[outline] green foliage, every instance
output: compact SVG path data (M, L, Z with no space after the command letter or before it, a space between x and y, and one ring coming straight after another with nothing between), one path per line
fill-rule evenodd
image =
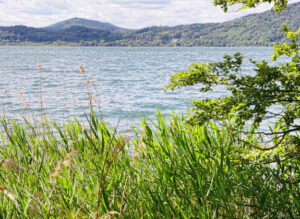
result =
M269 151L269 154L259 153L265 158L269 156L268 160L272 160L277 159L286 161L287 160L295 165L299 165L300 141L299 135L300 127L299 121L300 117L300 70L299 47L300 27L296 33L284 26L283 31L290 42L274 46L275 51L272 59L274 62L270 64L265 61L257 62L249 59L254 66L253 72L248 74L242 73L243 56L238 52L232 57L228 55L224 56L224 61L214 63L194 64L187 70L171 76L170 82L167 86L165 90L201 84L200 92L207 92L212 91L215 87L220 86L229 91L230 95L223 98L195 100L191 103L195 106L189 118L189 123L202 125L211 120L224 120L234 116L239 132L236 136L236 138L258 150ZM270 125L270 131L263 131L259 129L262 123L270 119L272 119L274 126ZM241 1L217 1L218 4L224 3L224 7ZM287 56L289 61L281 64L277 59L282 56ZM251 7L252 3L258 3L261 1L246 1L244 6ZM256 140L252 141L248 135L249 133L258 135Z
M18 122L1 118L0 170L0 218L96 218L97 212L99 217L140 218L257 218L298 218L300 214L300 187L296 184L286 184L284 176L289 176L294 172L299 172L299 166L289 166L285 163L278 163L278 169L254 163L248 163L249 147L234 138L235 133L233 124L227 126L232 128L219 128L213 123L203 126L191 126L185 122L182 115L173 115L169 120L165 119L158 112L156 121L143 121L142 131L135 130L131 138L121 135L93 115L86 121L90 126L83 127L76 119L59 124L46 119L39 125L26 120Z
M208 119L222 119L237 112L238 122L242 124L247 120L253 119L253 129L257 128L267 113L269 108L273 105L282 105L287 111L280 116L280 121L276 126L281 129L288 129L295 124L295 119L299 117L299 96L300 92L299 83L300 82L298 46L296 42L298 37L297 33L287 32L286 35L292 39L292 43L275 46L274 60L284 54L292 57L292 62L287 64L279 64L278 66L270 65L265 61L259 62L251 61L254 66L255 75L244 75L240 73L243 61L243 58L240 53L236 53L234 57L224 56L224 61L215 63L193 64L188 71L183 71L172 76L169 85L165 88L175 90L173 89L188 86L192 86L199 83L202 85L200 92L212 91L213 87L221 85L233 94L227 97L213 100L207 99L192 102L197 106L196 110L197 115L190 118L195 122L202 124Z
M77 26L73 26L69 28L55 31L38 28L32 28L24 26L15 26L13 27L0 27L0 37L1 41L6 40L11 43L29 42L38 43L52 43L60 41L67 42L72 42L79 43L82 41L88 41L92 42L96 40L96 41L101 39L107 41L113 41L121 39L121 34L105 30L100 30L96 29Z
M254 8L255 7L261 3L274 3L274 11L279 12L287 8L288 0L214 0L214 5L217 6L221 6L226 13L228 9L228 6L231 6L237 4L241 4L242 6L241 10L242 9L250 8Z

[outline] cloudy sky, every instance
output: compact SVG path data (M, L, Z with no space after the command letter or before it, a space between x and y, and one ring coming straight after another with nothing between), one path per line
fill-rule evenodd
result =
M37 27L43 27L67 19L75 17L97 20L104 22L109 22L121 27L130 28L138 28L156 25L172 25L196 23L219 22L230 20L250 13L261 12L270 9L272 5L266 4L262 5L256 9L238 11L237 7L231 8L229 12L225 14L220 8L213 7L212 0L0 0L0 26L19 25L19 24ZM290 3L300 1L300 0L289 0Z

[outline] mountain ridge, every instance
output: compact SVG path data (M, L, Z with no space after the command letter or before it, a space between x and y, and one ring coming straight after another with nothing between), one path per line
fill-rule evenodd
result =
M127 29L123 28L114 25L110 23L97 21L98 20L91 20L82 18L74 17L51 25L46 27L43 27L43 29L56 31L59 30L67 29L73 26L79 26L88 28L92 28L102 30L113 31L123 31Z
M289 8L278 14L271 11L253 14L222 23L215 23L180 25L171 27L169 26L155 26L134 30L129 30L109 24L119 29L112 30L108 29L91 28L90 24L82 23L89 26L73 26L74 22L66 25L66 20L44 28L36 28L19 25L10 27L0 27L0 45L38 44L57 45L105 46L271 46L277 43L285 42L284 34L281 31L284 22L295 32L300 26L300 2L289 5ZM73 18L73 21L77 19L87 21L91 21L85 19ZM97 24L107 24L96 20ZM46 29L52 26L52 30Z

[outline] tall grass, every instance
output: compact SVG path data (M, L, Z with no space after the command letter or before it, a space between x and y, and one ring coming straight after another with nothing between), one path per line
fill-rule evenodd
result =
M92 89L96 90L96 85L86 77L84 68L80 65L80 71L86 82L90 112L84 124L75 119L59 123L47 118L43 110L42 91L40 87L41 117L40 123L35 119L14 120L6 116L4 107L0 122L0 218L201 218L300 218L300 190L299 181L291 182L284 179L285 176L300 176L299 160L281 162L278 157L276 166L257 161L256 151L236 138L237 133L233 122L218 126L212 122L205 126L189 126L182 114L174 114L166 120L158 111L155 121L145 120L141 122L141 127L132 130L131 134L118 132L118 127L111 127L103 122L100 105L100 100L92 96ZM98 104L99 117L93 111L93 103ZM21 90L19 96L25 109L29 107L22 98ZM255 141L255 136L248 135L248 139ZM38 62L38 70L41 71L41 64ZM9 95L6 89L4 94Z
M269 166L257 164L245 164L242 155L248 148L234 140L234 133L230 129L220 128L212 123L208 126L188 126L181 115L174 115L169 119L165 119L159 112L155 122L149 120L142 123L141 131L134 130L134 135L130 138L103 123L101 119L93 114L87 118L88 128L84 127L75 119L60 124L46 119L37 128L25 119L23 123L1 117L1 135L2 141L0 149L1 162L0 187L2 193L0 197L0 214L2 218L143 218L247 218L251 217L262 218L299 218L300 200L300 192L299 185L284 184L277 180L278 170Z

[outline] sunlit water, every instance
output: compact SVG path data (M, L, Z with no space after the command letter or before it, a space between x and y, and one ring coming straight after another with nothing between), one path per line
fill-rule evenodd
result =
M41 103L38 92L42 90L42 98L45 114L59 121L74 117L81 119L89 112L88 103L88 94L85 76L97 86L97 95L100 99L100 104L104 120L114 126L120 119L121 129L128 127L132 124L136 124L146 117L155 118L156 109L160 110L164 115L169 116L172 111L184 111L191 107L190 100L211 97L221 97L227 94L222 88L218 88L212 92L204 94L199 93L199 87L191 87L167 93L162 90L168 83L170 75L177 73L181 70L186 70L191 63L197 63L221 61L224 55L240 52L246 57L259 61L268 58L272 55L272 48L109 48L87 47L0 47L0 85L1 109L1 115L20 117L24 115L40 115ZM245 62L243 73L251 73L252 64ZM80 64L85 68L85 75L80 74L79 69ZM93 87L90 83L90 92L97 98ZM31 109L23 109L22 105L25 101ZM42 70L38 71L37 64L40 59ZM4 91L4 88L8 90L8 97Z

